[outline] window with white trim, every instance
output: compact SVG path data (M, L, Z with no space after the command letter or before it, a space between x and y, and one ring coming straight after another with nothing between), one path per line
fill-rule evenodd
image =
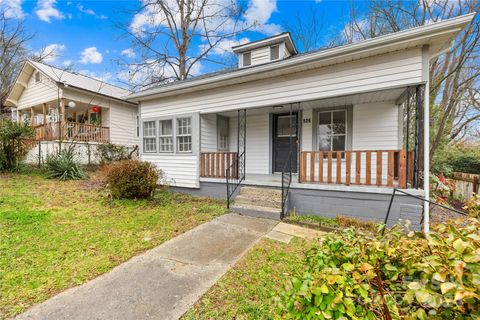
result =
M219 116L217 117L218 147L217 145L218 151L228 151L229 149L229 120L227 117Z
M318 114L318 150L323 151L343 151L346 149L347 123L347 110L335 110L333 111L320 111Z
M160 152L172 152L174 151L173 140L173 120L169 119L171 120L160 120L159 123L159 148Z
M190 116L185 118L178 118L176 119L177 123L177 139L177 152L183 153L184 152L191 152L192 150L192 136L191 131L192 133L191 124L191 120Z
M146 121L144 122L143 123L143 149L145 153L152 153L156 152L156 121Z

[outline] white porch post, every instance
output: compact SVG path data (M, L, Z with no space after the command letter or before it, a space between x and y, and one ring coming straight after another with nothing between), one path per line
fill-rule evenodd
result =
M430 103L429 90L429 61L430 63L428 46L423 48L423 76L425 80L424 95L424 138L424 185L425 199L429 201L429 189L430 161L429 153L430 147L430 134L429 129L430 116L429 107ZM430 220L429 203L425 201L424 208L424 231L426 234L429 233L429 222Z

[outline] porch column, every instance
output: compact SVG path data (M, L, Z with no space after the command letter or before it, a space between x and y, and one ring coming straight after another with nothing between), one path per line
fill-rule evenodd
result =
M30 108L31 116L31 127L34 127L34 107L32 107Z
M60 140L63 140L63 137L67 135L65 133L64 131L66 130L65 121L65 105L63 97L59 102L60 104L60 134Z
M429 201L429 185L430 163L429 150L430 152L430 143L429 126L430 122L429 109L430 105L429 88L429 77L430 63L429 50L428 46L422 47L423 65L423 78L425 82L424 89L424 117L423 121L424 127L424 146L423 151L424 155L424 165L423 163L424 171L424 185L425 199ZM430 221L429 212L429 203L425 201L424 210L424 232L429 234L429 225Z
M45 127L46 123L46 105L44 102L42 106L43 120L43 124Z

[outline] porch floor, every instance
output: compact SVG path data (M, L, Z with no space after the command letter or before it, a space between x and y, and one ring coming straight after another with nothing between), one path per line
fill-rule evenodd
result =
M298 174L293 174L292 179L291 188L301 189L322 190L352 192L360 192L382 194L391 194L394 188L386 187L380 187L373 185L368 186L362 185L342 185L322 183L314 182L316 183L298 183ZM281 188L281 173L275 173L273 174L246 174L245 181L242 182L242 185L247 185L265 187ZM225 178L214 178L200 177L200 182L226 183ZM423 190L417 189L405 189L410 193L422 196L424 194Z

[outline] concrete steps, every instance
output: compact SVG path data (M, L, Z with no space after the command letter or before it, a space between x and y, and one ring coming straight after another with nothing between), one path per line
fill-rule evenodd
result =
M241 187L239 195L235 198L233 203L230 208L231 212L238 213L243 215L279 220L282 208L281 190L275 189L260 188L245 186L247 187Z

